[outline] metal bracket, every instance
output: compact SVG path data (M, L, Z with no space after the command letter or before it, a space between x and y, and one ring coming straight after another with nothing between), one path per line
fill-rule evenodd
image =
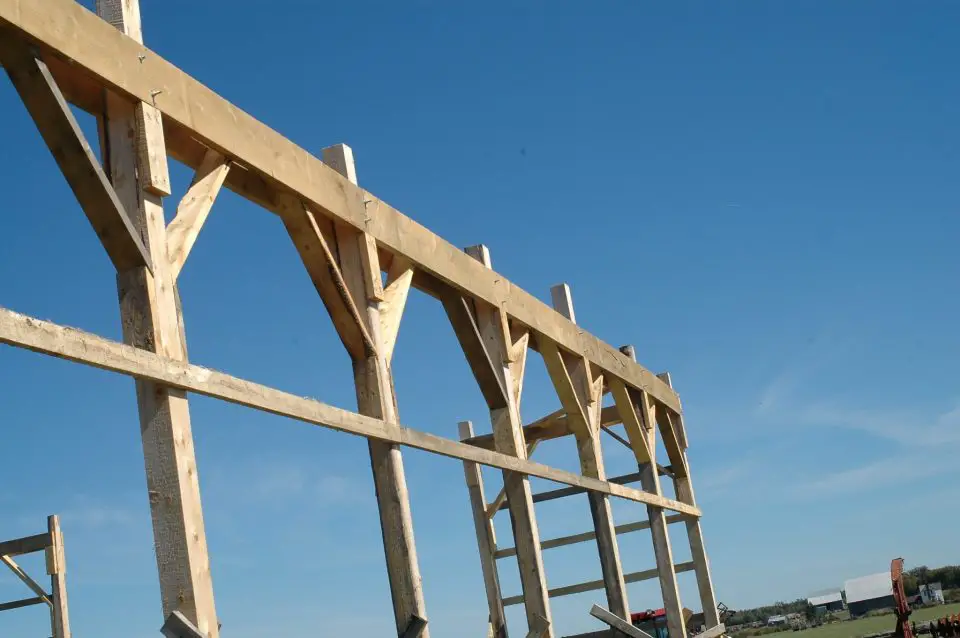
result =
M207 638L206 634L202 632L194 625L179 611L174 611L169 615L160 631L167 638Z
M411 618L404 631L399 636L399 638L420 638L427 625L427 620L414 614Z

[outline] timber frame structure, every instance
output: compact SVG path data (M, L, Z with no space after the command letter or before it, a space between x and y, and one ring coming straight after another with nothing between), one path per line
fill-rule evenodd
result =
M66 566L63 536L58 515L50 515L47 520L47 532L39 534L0 542L0 561L25 585L34 593L33 597L0 603L0 611L7 611L45 603L49 608L52 638L71 638L66 585ZM50 577L51 585L49 593L15 561L13 557L42 551L45 555L46 572Z
M631 349L620 351L577 326L568 287L554 288L551 308L492 270L490 255L483 245L459 250L358 185L350 147L330 146L319 160L231 104L143 45L138 0L97 0L97 14L70 0L0 0L0 60L116 269L123 344L0 308L0 343L120 373L135 378L164 618L176 612L210 638L219 636L191 428L188 394L199 394L368 438L397 635L430 636L400 447L408 446L458 459L464 463L493 637L507 636L504 605L524 604L529 636L555 637L549 598L575 591L605 590L610 614L629 620L626 582L659 577L672 638L687 636L676 580L677 571L695 571L707 628L720 624L686 456L687 440L680 402L668 375L655 375L637 363ZM220 190L225 187L280 217L352 361L358 407L354 413L188 363L177 279ZM400 426L390 362L411 286L441 301L490 412L492 433L479 436L464 422L459 441ZM595 539L602 580L549 590L541 550ZM537 501L586 491L594 530L574 537L541 541L534 510ZM529 351L541 354L563 409L524 427L519 409ZM640 471L634 476L606 479L600 433L621 422ZM657 568L624 575L616 536L643 528L651 531ZM529 460L537 441L569 435L575 439L582 472L574 474ZM174 159L197 171L170 224L164 223L163 200L171 195L167 159ZM519 561L522 595L502 598L495 561L510 556ZM614 527L609 496L646 504L647 521ZM71 113L70 104L98 117L102 158L97 158ZM670 522L684 522L693 554L691 562L675 566L668 531ZM491 517L501 509L509 510L516 547L497 548ZM503 470L503 495L487 503L479 465ZM532 494L529 475L568 485L554 493ZM669 457L669 468L656 463L657 430ZM659 476L674 480L676 499L664 497ZM608 392L615 405L601 408Z

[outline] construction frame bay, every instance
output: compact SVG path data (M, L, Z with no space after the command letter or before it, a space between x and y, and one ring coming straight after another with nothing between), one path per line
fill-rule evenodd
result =
M429 619L422 589L401 447L410 446L463 461L493 637L507 636L504 605L523 604L530 636L556 637L549 599L596 588L605 590L610 615L630 621L626 583L653 577L660 581L671 636L687 636L676 573L695 571L706 628L720 624L687 458L687 439L680 400L667 374L655 375L637 363L632 348L615 349L577 326L569 287L555 286L549 307L493 270L489 252L482 244L459 250L358 185L351 148L338 143L314 157L144 47L137 0L98 0L96 14L71 0L0 0L0 60L116 269L123 344L0 308L0 342L135 378L164 617L177 611L209 638L219 635L191 430L189 393L200 394L368 438L397 634L429 637ZM225 187L280 217L353 363L358 407L354 413L188 363L177 279L220 192ZM390 362L411 287L440 300L491 414L491 434L475 435L473 423L461 422L458 441L400 426ZM602 579L548 590L541 551L556 546L596 541ZM586 492L594 529L581 535L540 541L534 503ZM541 354L562 409L524 427L519 416L528 352ZM617 535L650 529L657 568L624 575ZM600 436L621 423L627 438L612 433L633 451L639 472L625 477L606 477ZM574 436L581 473L565 471L529 460L540 440ZM172 195L167 162L172 158L197 171L169 224L164 223L163 200ZM612 522L610 495L646 505L647 520L615 527ZM507 557L520 562L522 595L503 598L496 562ZM97 158L73 117L70 104L97 117L102 157ZM692 560L675 566L668 531L669 523L685 524ZM511 517L515 547L497 547L492 519L503 508ZM480 465L502 469L505 488L490 502L485 495ZM554 492L532 493L529 475L568 485ZM656 462L658 431L669 459L667 467ZM676 499L663 496L661 476L674 481ZM601 407L608 393L615 405Z

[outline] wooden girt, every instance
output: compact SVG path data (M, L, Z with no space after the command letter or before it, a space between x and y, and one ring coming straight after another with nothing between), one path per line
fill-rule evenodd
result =
M266 206L282 191L294 193L318 213L368 233L382 249L407 258L419 272L452 286L468 297L485 301L529 329L535 338L547 338L568 351L582 355L606 377L617 376L628 385L648 393L675 413L682 412L678 395L661 380L617 350L567 320L499 274L488 269L374 195L357 187L313 156L230 103L141 44L113 29L73 0L0 0L0 24L9 26L22 36L72 64L59 67L68 74L84 73L97 79L103 87L156 107L163 116L169 154L178 158L197 157L196 149L174 147L191 137L244 168L235 181L230 175L225 182L229 188L251 186L250 191L236 191ZM67 82L79 90L83 81ZM377 213L367 215L367 208Z
M416 448L449 457L545 479L675 511L692 516L701 516L700 509L677 501L613 483L554 468L522 458L492 451L405 427L386 427L383 421L331 406L315 400L298 396L210 369L160 355L78 330L28 316L0 307L0 343L122 374L172 388L218 399L339 431Z
M120 271L139 266L152 267L150 255L128 213L124 208L46 64L33 52L29 46L6 29L0 29L0 60L91 225L101 241L115 267Z

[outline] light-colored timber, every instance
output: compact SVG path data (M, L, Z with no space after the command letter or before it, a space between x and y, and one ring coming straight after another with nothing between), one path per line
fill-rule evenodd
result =
M72 0L0 0L0 60L117 272L123 344L0 308L0 343L134 377L164 619L178 618L209 638L219 635L187 394L200 394L368 439L397 633L428 638L428 624L401 448L412 447L462 461L476 534L493 638L508 638L504 605L524 603L527 638L553 638L563 631L552 622L551 598L604 588L614 617L630 617L625 584L659 577L671 633L685 635L675 573L695 570L707 626L718 626L717 610L687 458L688 438L680 402L668 375L655 375L636 362L635 352L615 349L577 325L567 285L552 290L552 308L493 270L485 246L458 249L358 185L353 152L347 145L328 146L318 159L230 103L144 46L138 0L96 0L97 15ZM279 216L353 364L358 411L343 410L189 363L178 280L223 187ZM461 424L460 441L401 426L391 362L412 287L440 301L489 410L492 431L478 435ZM47 533L0 543L3 561L22 574L13 556L45 550L51 593L36 584L35 597L0 604L0 611L48 603L53 638L69 638L63 546L58 518L50 517ZM549 589L542 550L595 540L603 578ZM533 504L582 493L587 494L594 530L541 542ZM561 409L523 427L519 409L530 350L542 355ZM658 568L624 575L616 535L651 530ZM568 472L529 460L540 441L570 436L576 445L581 472ZM608 479L603 464L603 430L632 450L640 472ZM164 223L163 198L171 195L168 159L178 160L196 172L169 225ZM674 566L666 524L683 520L687 527L693 560ZM614 527L609 495L647 506L648 520ZM522 596L502 598L496 560L508 557L518 560ZM73 106L97 116L103 157L98 161L70 112ZM503 508L510 512L515 546L497 549L492 517ZM480 465L501 469L505 485L490 505L486 502ZM555 481L568 487L532 494L529 476ZM677 499L662 496L660 475L675 481ZM658 464L655 433L660 432L670 467ZM608 428L622 423L625 436Z
M166 156L162 126L147 123L160 121L148 98L131 103L108 94L100 125L104 159L118 198L146 245L153 267L118 268L117 283L124 343L186 361L186 343L176 281L168 260L167 232L162 202ZM219 638L219 625L215 605L188 399L182 392L139 380L136 386L142 444L163 613L181 612L211 638ZM142 27L138 0L97 0L97 13L113 27L101 22L112 35L128 42L142 42ZM145 176L154 174L153 183Z

